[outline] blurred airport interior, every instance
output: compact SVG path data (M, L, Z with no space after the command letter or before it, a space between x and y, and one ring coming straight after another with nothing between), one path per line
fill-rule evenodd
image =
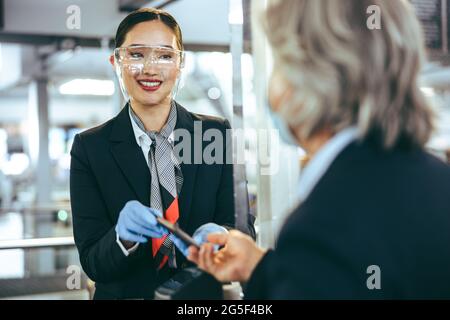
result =
M69 193L70 150L75 134L109 120L119 112L124 103L114 72L108 60L117 26L129 12L142 7L160 7L171 13L180 22L186 49L186 63L176 100L192 112L221 116L230 120L233 127L259 129L271 126L264 110L266 84L270 62L260 26L250 19L251 11L262 9L265 1L255 0L76 0L0 0L0 299L89 299L92 285L82 272L73 242ZM450 149L450 0L411 0L423 25L428 49L428 59L421 76L422 88L437 110L436 132L428 144L429 150L444 160ZM304 154L302 150L283 145L283 159L279 154L270 154L270 158L282 164L275 175L261 175L261 155L255 147L258 137L250 133L245 137L246 159L248 163L239 177L248 181L250 210L257 218L258 242L265 247L273 245L277 229L294 198L296 184ZM80 21L68 19L78 12L82 15ZM79 274L80 281L71 282L70 276Z

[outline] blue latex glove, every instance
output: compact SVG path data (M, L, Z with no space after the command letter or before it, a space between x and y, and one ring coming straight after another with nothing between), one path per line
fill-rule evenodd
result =
M214 223L208 223L199 227L194 233L192 237L197 244L201 245L207 242L207 238L208 234L213 233L228 233L227 229ZM188 245L183 241L171 233L169 236L172 240L177 248L182 252L184 256L188 257ZM214 245L216 251L219 247L218 245Z
M155 216L162 216L160 211L142 205L139 201L133 200L126 203L119 216L117 224L115 229L120 239L133 242L146 243L149 238L160 238L167 233L164 228L157 223Z

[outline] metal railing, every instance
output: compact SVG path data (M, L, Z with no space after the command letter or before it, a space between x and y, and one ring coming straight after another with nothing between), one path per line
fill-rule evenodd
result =
M71 212L71 206L68 204L63 204L59 205L45 205L29 207L6 208L0 208L0 214L5 214L13 212L14 213L26 214L30 214L49 213L61 210L64 210L68 212Z
M75 246L73 237L52 237L50 238L44 238L24 239L4 240L0 240L0 250L21 249L30 249L53 248L58 248L71 247Z

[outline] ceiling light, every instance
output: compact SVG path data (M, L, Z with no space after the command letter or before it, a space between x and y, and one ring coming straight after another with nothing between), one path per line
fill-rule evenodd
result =
M114 82L110 80L81 79L75 79L62 84L59 88L59 92L64 95L89 95L110 96L114 94Z

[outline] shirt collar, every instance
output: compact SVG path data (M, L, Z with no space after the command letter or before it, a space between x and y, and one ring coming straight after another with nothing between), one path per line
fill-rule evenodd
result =
M137 143L140 148L141 146L141 137L146 136L146 133L140 128L139 127L134 120L131 113L132 112L131 107L129 104L129 115L132 126L133 132ZM149 139L150 140L150 144L151 144L151 140Z
M339 132L324 145L313 157L303 171L300 176L297 195L297 201L301 203L306 199L340 153L350 144L357 139L358 131L356 127L349 127Z
M129 117L131 122L134 135L137 143L140 148L143 140L144 141L149 145L153 144L152 143L152 140L148 137L147 133L143 130L141 128L136 122L134 117L133 116L133 111L130 104L129 105ZM168 140L172 145L174 141L174 133L172 127L171 128L172 130L169 135ZM176 110L173 110L174 106L172 104L171 109L172 107L171 114L175 111L175 123L176 121Z

